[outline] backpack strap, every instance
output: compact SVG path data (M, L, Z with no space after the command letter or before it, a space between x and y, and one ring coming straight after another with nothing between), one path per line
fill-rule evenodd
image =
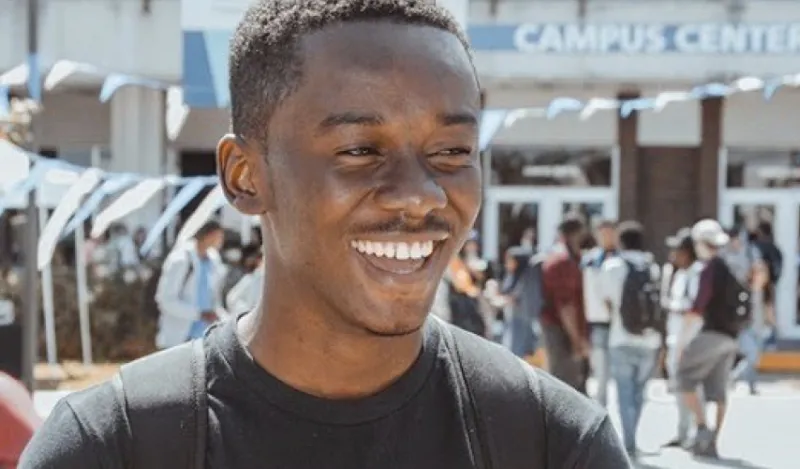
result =
M507 469L548 468L546 449L545 417L533 396L536 391L526 364L509 352L498 353L498 345L440 323L446 342L455 355L469 400L464 407L468 417L473 414L475 431L470 433L470 437L476 437L478 447L473 449L476 466L481 469ZM492 369L492 373L484 372Z
M205 465L206 441L208 421L207 410L205 355L202 338L143 358L123 366L115 381L115 386L122 395L130 430L130 449L125 467L131 469L203 469Z

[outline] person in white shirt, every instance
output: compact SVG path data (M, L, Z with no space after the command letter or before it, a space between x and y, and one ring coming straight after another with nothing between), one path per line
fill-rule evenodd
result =
M224 240L224 232L220 224L212 221L205 224L197 233L194 239L182 245L176 246L164 262L156 293L156 300L160 313L156 344L158 348L163 349L178 345L203 334L208 325L228 315L222 304L222 288L226 272L226 268L218 252Z
M259 255L257 264L251 271L243 275L241 279L229 290L226 296L226 304L228 312L235 315L248 312L257 306L261 297L262 288L264 284L264 273L263 260Z
M659 276L659 270L651 254L644 251L643 227L638 222L623 222L618 227L620 254L615 257L607 260L603 263L600 284L603 300L609 309L611 317L609 340L609 353L611 364L611 374L616 384L625 447L632 459L637 453L636 432L643 408L645 387L656 367L658 352L661 345L661 334L646 322L640 331L630 332L623 323L623 308L629 308L624 292L631 290L627 284L633 268L649 277L641 290L644 294L650 286L657 291L656 283ZM658 300L654 299L654 308L659 308ZM636 311L637 314L645 311Z
M662 307L668 312L666 332L667 357L666 362L670 390L677 393L677 378L678 360L682 351L681 345L689 343L699 331L703 323L699 322L684 332L684 313L691 308L698 291L699 278L704 266L697 258L691 233L691 228L683 228L665 241L670 250L670 262L665 265L662 277ZM691 412L680 397L676 399L678 410L678 421L677 436L664 446L668 447L686 447L689 442L689 433L692 423Z
M584 309L590 332L591 346L590 363L597 386L597 391L594 397L604 408L607 403L607 391L610 378L610 365L608 355L609 350L610 312L604 301L604 296L601 290L600 280L603 263L617 254L617 236L616 223L612 221L603 221L597 225L595 236L598 245L583 256L582 268L583 274Z

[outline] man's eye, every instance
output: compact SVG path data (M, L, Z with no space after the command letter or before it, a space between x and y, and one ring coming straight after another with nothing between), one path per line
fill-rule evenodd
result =
M443 157L448 157L469 156L472 154L472 150L469 148L456 147L458 148L451 148L439 151L432 156L436 157L438 156Z
M378 152L375 148L367 147L360 147L351 149L344 150L339 152L338 155L352 157L359 157L374 156L378 154Z

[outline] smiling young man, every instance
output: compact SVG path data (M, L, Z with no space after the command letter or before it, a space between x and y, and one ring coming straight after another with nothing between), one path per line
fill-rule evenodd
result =
M117 381L65 398L26 452L22 468L67 468L132 467L151 469L173 467L244 468L444 468L617 469L630 467L605 412L551 377L537 372L497 346L429 317L428 312L445 268L463 243L476 218L481 199L478 149L479 87L463 34L449 15L421 0L273 0L252 6L232 39L230 67L233 133L223 138L218 149L219 175L230 202L244 213L261 216L266 262L264 296L256 311L213 327L194 350L182 346L130 365ZM204 360L202 386L188 387L177 377Z

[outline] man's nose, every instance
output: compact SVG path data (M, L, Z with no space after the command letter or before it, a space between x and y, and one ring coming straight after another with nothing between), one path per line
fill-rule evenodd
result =
M375 197L376 201L381 208L388 211L401 212L412 218L423 218L433 211L447 207L447 195L436 179L435 173L426 167L426 163L418 158L402 158L402 161L397 161L392 167L388 168Z

